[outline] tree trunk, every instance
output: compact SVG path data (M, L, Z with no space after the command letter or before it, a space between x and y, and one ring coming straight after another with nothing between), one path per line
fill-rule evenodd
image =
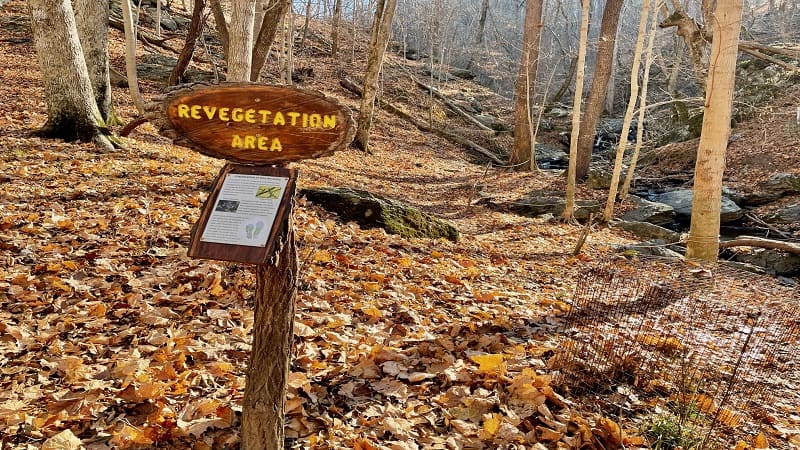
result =
M38 56L47 107L48 121L38 133L42 136L60 138L67 140L95 141L107 150L113 149L110 143L103 135L105 127L96 104L89 74L79 40L75 17L69 0L29 0L28 4L35 48Z
M135 106L140 116L145 116L145 111L144 102L139 88L136 61L136 40L133 16L131 8L130 0L121 0L121 6L123 17L125 40L125 51L126 73L130 93Z
M578 141L578 135L580 131L580 114L585 71L585 64L587 47L589 23L589 10L590 0L582 0L581 24L580 28L579 43L576 71L576 81L573 104L572 128L570 141L569 164L568 163L566 194L565 209L563 214L563 218L568 221L573 220L575 204L575 197Z
M343 0L335 0L334 7L333 17L332 21L331 38L332 43L331 48L331 56L335 58L337 55L339 47L339 31L341 20L342 4Z
M275 264L257 267L252 351L249 363L243 404L241 437L243 450L282 450L284 446L284 414L287 382L293 335L293 323L297 288L298 264L291 217L285 239Z
M677 35L683 39L688 49L697 82L704 90L706 81L707 67L707 54L706 50L707 42L696 21L685 12L675 0L674 3L675 9L671 15L661 22L660 27L665 28L674 26L677 27Z
M576 179L580 180L585 178L588 173L592 150L597 127L603 108L603 103L612 69L613 55L619 18L624 0L608 0L605 6L598 40L597 53L592 83L586 102L585 110L581 122L581 129L578 135L578 152L576 172Z
M252 67L253 31L255 12L255 2L248 0L233 0L231 7L231 19L229 27L229 47L227 65L227 75L226 79L229 81L250 81Z
M224 12L221 5L220 0L210 0L211 9L215 22L218 35L222 44L224 57L226 61L228 60L229 46L229 36L228 25L224 15Z
M113 110L108 53L108 33L109 7L108 2L93 0L74 0L75 19L80 43L88 70L96 103L102 118L108 125L116 121Z
M649 33L647 48L645 54L645 60L644 73L640 98L637 133L636 141L633 154L631 158L626 176L620 194L620 199L624 200L627 196L633 179L641 148L643 144L643 135L650 71L653 60L653 51L657 26L658 10L653 8L652 13L653 15Z
M185 44L178 58L177 62L170 75L168 82L169 87L179 84L190 61L198 40L201 34L203 25L203 12L205 5L205 0L194 0L194 4L190 26L186 37Z
M375 16L371 32L369 52L365 74L363 93L354 144L359 148L369 153L369 137L378 85L378 80L388 39L397 0L378 0Z
M703 123L696 161L691 222L686 257L711 261L716 261L718 254L722 179L725 166L725 155L730 133L730 125L737 53L742 11L742 0L718 0L715 16L715 35L712 43L711 54Z
M626 110L623 121L622 129L616 152L615 160L607 202L603 216L604 222L609 222L613 216L614 207L624 156L628 141L627 137L629 132L639 91L639 83L638 79L640 70L641 58L644 42L644 38L647 33L649 16L650 0L644 0L642 6L639 25L639 30L636 41L630 79L631 83L630 94ZM641 122L638 128L642 128Z
M489 8L489 0L482 0L481 10L479 19L478 24L478 28L475 41L476 46L482 44L484 40L485 32L485 26ZM527 25L527 11L531 8L528 6L526 6L526 23ZM526 24L525 31L527 32L528 28ZM539 16L539 20L541 20L541 13ZM542 9L541 5L539 8Z
M252 61L252 67L250 75L250 81L258 81L261 72L265 64L268 53L277 32L278 27L283 21L285 15L291 4L291 0L272 0L269 5L267 10L260 25L258 36L253 48Z
M515 115L514 142L509 162L513 166L530 171L535 169L534 143L532 138L533 132L533 120L531 106L534 98L531 94L537 78L538 70L539 49L542 26L543 0L527 0L524 26L523 45L518 77L515 86Z

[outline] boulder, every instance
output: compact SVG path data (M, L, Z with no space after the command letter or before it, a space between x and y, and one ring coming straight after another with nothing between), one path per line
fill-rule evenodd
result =
M587 185L593 189L603 189L608 190L611 186L613 171L613 166L605 162L599 163L591 163L587 177ZM623 165L621 175L618 181L618 189L620 189L624 183L624 176L627 170L627 166Z
M800 204L794 204L777 210L765 216L764 221L769 223L784 224L800 224Z
M614 224L614 226L634 234L640 238L649 240L652 239L657 239L668 244L672 244L680 241L681 234L648 222L628 221L619 221Z
M382 228L391 234L397 234L407 238L445 238L455 242L460 234L454 226L442 220L396 201L365 191L346 188L319 187L301 189L300 194L306 197L309 201L337 214L345 221L353 221L366 228Z
M551 144L537 144L535 146L535 154L536 162L539 167L544 169L561 168L565 168L568 164L569 156L562 146Z
M670 258L683 259L683 255L670 249L665 247L667 243L659 239L655 239L632 245L623 246L618 249L618 251L626 254L631 254L639 256L653 256Z
M629 211L622 216L622 220L636 222L646 222L657 225L663 225L672 223L675 219L676 213L673 207L664 203L654 202L633 196L632 198L637 205L636 209Z
M510 129L508 125L498 118L484 113L485 114L475 115L474 118L484 125L496 131L509 131Z
M673 207L678 218L686 220L690 219L692 206L693 193L691 189L679 189L674 191L670 191L657 196L657 201ZM730 199L726 197L722 197L720 219L722 223L732 222L740 219L744 215L744 211Z
M145 54L137 65L137 73L140 78L152 81L165 82L168 80L173 68L177 64L177 59L170 56L155 54ZM214 81L214 73L202 71L192 68L188 68L184 74L183 81L188 82L207 82Z
M735 253L733 259L739 262L751 264L762 267L769 273L787 276L796 276L800 275L800 255L791 254L783 251L770 249L753 249L749 251Z
M510 208L514 213L530 217L537 217L549 214L556 217L560 216L564 213L566 193L562 191L557 191L537 190L529 193L522 198L511 203ZM599 213L601 206L600 202L595 200L577 200L574 215L575 219L582 220L588 219L589 215Z
M786 195L796 194L800 193L800 173L776 173L762 183L752 192L742 193L743 199L742 204L755 206L761 205L775 201Z

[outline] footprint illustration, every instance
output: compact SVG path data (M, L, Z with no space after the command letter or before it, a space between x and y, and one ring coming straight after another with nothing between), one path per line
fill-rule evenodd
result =
M262 230L264 226L264 222L260 221L258 221L255 226L255 230L253 234L253 238L255 238L259 235Z
M253 239L253 233L254 225L252 224L247 224L246 226L246 230L247 238L249 239ZM259 232L256 232L256 236L258 233Z

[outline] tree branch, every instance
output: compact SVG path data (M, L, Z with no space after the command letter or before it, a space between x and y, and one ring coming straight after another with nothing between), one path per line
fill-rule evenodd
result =
M772 249L782 250L793 254L800 255L800 244L790 242L780 241L756 237L750 236L741 236L729 241L720 242L719 248L726 248L744 246Z

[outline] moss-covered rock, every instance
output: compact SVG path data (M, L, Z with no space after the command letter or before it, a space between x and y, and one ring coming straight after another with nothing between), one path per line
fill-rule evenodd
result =
M320 187L301 189L300 194L306 197L309 201L337 214L345 221L353 221L366 228L384 228L388 233L400 235L407 238L445 238L452 241L458 241L459 231L452 225L431 215L397 201L365 191L346 188Z

